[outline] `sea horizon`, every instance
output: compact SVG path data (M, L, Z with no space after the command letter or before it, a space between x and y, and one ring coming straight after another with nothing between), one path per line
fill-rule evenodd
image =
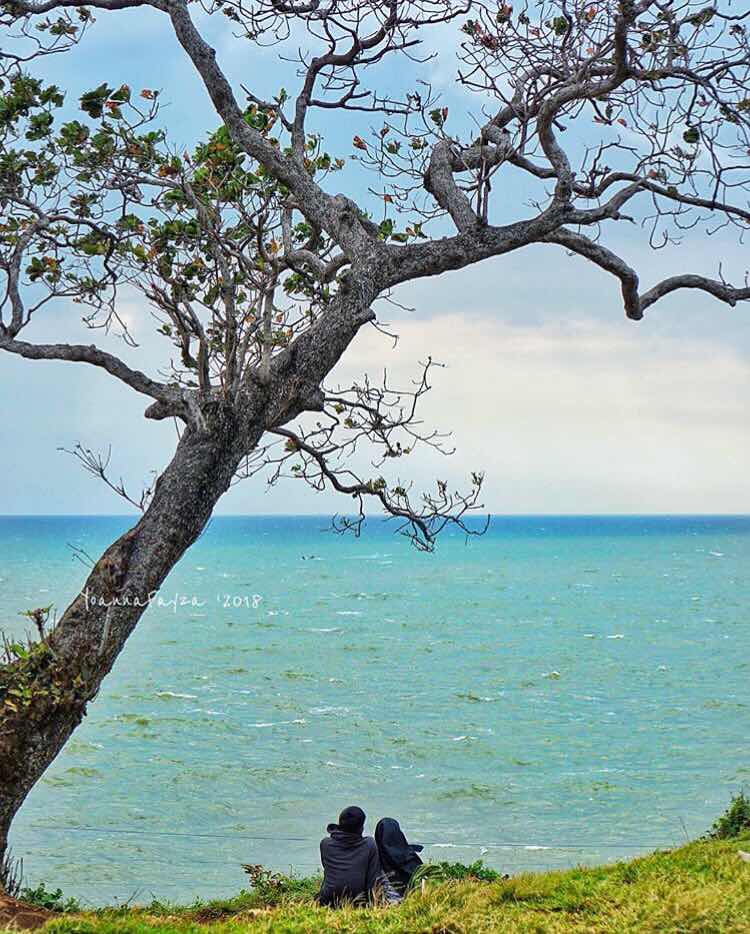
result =
M425 556L384 522L368 522L360 538L330 534L327 515L217 515L169 576L132 636L80 728L22 806L10 838L32 884L43 881L93 905L121 901L138 889L172 901L228 894L244 884L241 862L309 874L318 865L318 842L342 806L358 802L368 814L368 833L379 816L395 816L430 859L476 860L509 872L607 862L700 835L748 779L750 636L745 616L750 597L750 517L743 515L503 515L483 537L469 539L453 529ZM29 628L20 611L53 602L60 611L81 588L88 572L75 555L96 556L135 519L132 514L81 516L0 516L0 628L15 636Z

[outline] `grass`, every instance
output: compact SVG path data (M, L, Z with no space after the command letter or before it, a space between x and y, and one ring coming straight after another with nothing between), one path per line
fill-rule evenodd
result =
M516 876L507 881L458 880L455 866L448 869L449 882L430 875L399 907L329 911L316 906L313 901L318 879L294 879L267 873L259 875L254 888L231 899L180 907L155 903L147 908L105 909L89 913L58 915L43 928L45 934L243 934L296 934L325 931L353 934L481 934L495 932L560 934L592 932L657 934L730 934L750 931L750 864L738 858L738 849L750 850L750 832L731 839L704 839L671 851L660 852L611 866Z

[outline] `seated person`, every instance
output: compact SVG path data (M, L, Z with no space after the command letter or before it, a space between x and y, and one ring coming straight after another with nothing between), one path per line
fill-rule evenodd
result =
M348 901L361 904L383 897L390 903L398 902L400 898L391 888L382 870L376 843L372 837L363 836L366 815L360 807L352 806L344 809L339 816L338 823L327 825L329 836L320 842L320 852L324 876L318 899L321 905L335 906Z
M409 844L397 820L390 818L383 818L377 823L375 831L375 839L382 868L393 889L403 896L415 871L423 862L417 854L423 850L423 846Z

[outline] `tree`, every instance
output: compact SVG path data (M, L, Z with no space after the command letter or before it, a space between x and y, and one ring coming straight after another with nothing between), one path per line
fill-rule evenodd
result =
M35 611L38 639L8 648L0 676L0 853L4 854L10 820L80 721L155 590L200 532L232 480L271 465L272 480L288 473L355 497L360 515L340 522L358 531L366 498L374 498L419 547L430 548L438 531L478 509L482 475L473 474L468 494L453 493L441 482L434 494L416 498L405 483L355 473L348 456L360 440L377 446L376 466L406 456L417 443L442 446L442 436L422 428L415 412L429 385L430 360L409 393L365 380L342 393L324 389L326 378L361 328L377 319L372 304L402 283L455 270L543 242L594 263L619 280L626 316L637 321L660 298L679 289L699 290L729 305L750 299L750 287L689 273L668 277L642 292L637 273L604 240L614 227L637 220L656 249L692 229L736 228L740 238L750 222L748 202L750 139L750 54L744 14L687 0L558 0L521 8L480 2L332 0L202 0L202 16L227 16L238 42L302 49L290 76L299 87L266 100L250 88L232 88L185 0L5 0L0 18L12 44L0 54L3 96L0 105L0 263L5 283L0 322L0 349L32 360L55 359L96 365L149 399L146 418L176 420L182 430L173 459L138 505L144 514L94 565L80 594L48 633L46 610ZM212 101L221 126L191 152L176 153L162 127L157 91L102 85L81 96L78 118L63 120L64 92L30 73L36 61L96 40L95 16L147 5L166 18ZM118 313L120 295L136 288L150 304L171 359L161 378L146 375L95 344L39 344L20 335L47 305L72 301L85 307L84 323L131 338ZM399 97L363 84L389 61L418 60L436 32L459 37L459 81L479 95L483 116L478 130L467 131L468 113L457 118L423 85ZM372 170L376 188L366 202L330 192L343 161L327 153L313 120L321 110L345 120L378 121L351 141L362 170ZM491 193L499 187L518 194L517 216L503 223ZM89 470L107 479L107 460L80 446L74 452Z

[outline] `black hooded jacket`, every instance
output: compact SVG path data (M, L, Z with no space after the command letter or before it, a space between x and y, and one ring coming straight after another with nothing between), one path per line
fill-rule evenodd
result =
M424 848L420 845L409 844L397 820L390 818L383 818L378 823L375 830L375 839L378 850L381 865L387 877L395 889L399 892L403 892L408 885L414 872L423 862L417 854Z
M335 824L330 824L327 829L330 835L320 842L321 860L325 877L317 900L323 905L335 905L343 901L369 899L379 878L383 876L377 847L374 838L357 833L342 830Z

